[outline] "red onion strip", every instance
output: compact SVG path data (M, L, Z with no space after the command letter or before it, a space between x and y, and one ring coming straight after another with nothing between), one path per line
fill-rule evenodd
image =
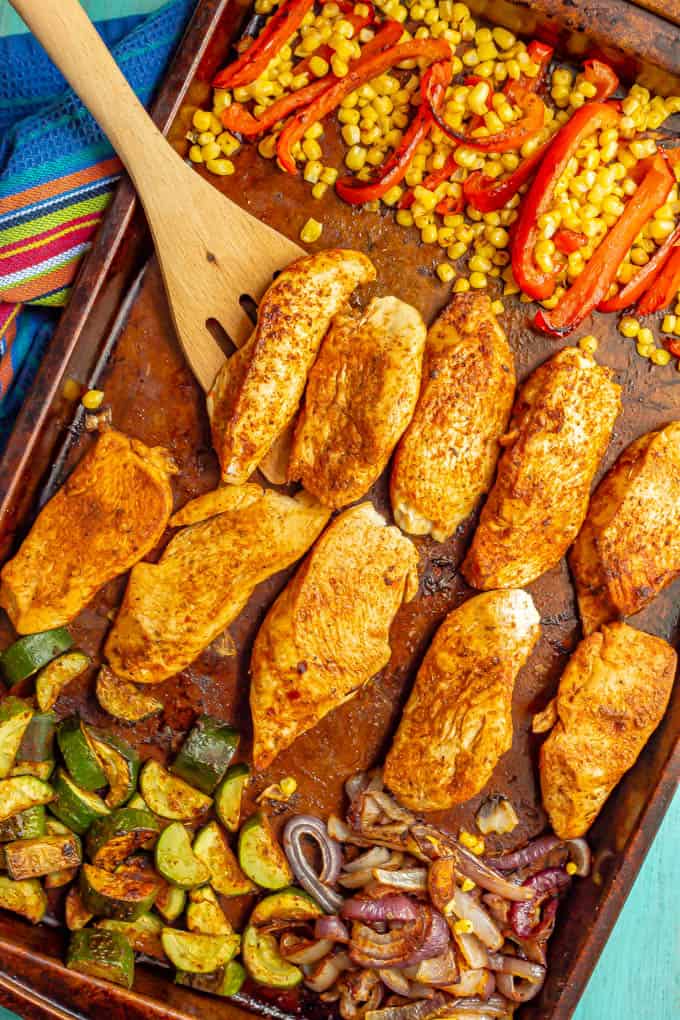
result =
M318 901L321 907L328 913L337 913L343 902L342 896L331 888L336 882L342 867L342 850L339 844L329 836L325 825L321 820L311 815L296 815L288 821L283 832L283 842L284 850L294 874L301 886ZM320 874L316 873L304 854L302 843L304 836L312 839L317 845L321 853L322 867Z

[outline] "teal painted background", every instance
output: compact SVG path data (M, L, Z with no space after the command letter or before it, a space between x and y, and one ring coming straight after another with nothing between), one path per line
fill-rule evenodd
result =
M680 869L678 865L680 842L680 798L676 797L592 978L575 1013L574 1020L680 1020ZM94 18L116 17L152 10L161 6L160 0L86 0L85 6ZM0 0L0 36L21 30L23 25L11 9L7 0ZM12 1020L14 1015L0 1008L0 1020Z

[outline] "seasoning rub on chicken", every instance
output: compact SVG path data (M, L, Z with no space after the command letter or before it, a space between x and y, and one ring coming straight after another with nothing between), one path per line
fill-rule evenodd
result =
M677 664L677 654L666 641L635 629L623 623L612 623L584 639L572 655L562 676L555 701L544 715L554 714L556 722L540 752L540 773L543 802L556 835L566 839L582 836L592 824L613 788L634 764L648 739L661 720L669 700Z
M220 459L223 481L240 485L247 480L291 421L298 407L310 369L332 318L343 309L356 286L375 279L375 270L368 257L357 251L336 249L325 251L299 259L286 268L268 289L259 306L257 326L247 343L232 355L219 372L207 399L214 446Z
M301 480L304 487L326 505L338 508L359 499L382 473L397 442L411 419L418 396L426 329L418 310L394 297L373 299L364 313L351 311L335 317L310 374L295 437L288 474L289 480Z
M480 522L461 570L471 586L481 589L518 587L529 583L557 564L577 535L586 514L592 481L610 440L613 425L621 409L620 388L613 380L611 370L598 366L592 356L575 347L565 348L533 372L519 392L494 484L481 515Z
M26 634L56 628L72 621L102 586L131 567L153 549L162 536L172 509L172 493L169 480L176 468L168 452L160 447L150 448L143 443L112 429L103 433L77 465L65 483L42 510L16 556L5 565L1 573L0 604L7 612L18 634Z
M486 295L471 293L456 295L428 332L423 369L423 383L415 414L397 449L391 480L391 499L395 519L401 528L411 534L431 534L437 541L444 541L473 510L481 497L490 487L500 450L499 441L506 429L511 410L515 387L513 355Z
M642 436L627 448L598 487L591 501L584 525L570 554L570 565L575 581L584 634L589 634L604 623L637 613L680 573L680 422L673 422L661 430Z
M187 667L242 611L257 584L293 563L305 553L326 524L330 512L304 494L296 500L271 490L265 492L253 484L202 497L184 507L171 522L193 521L173 537L157 563L141 563L132 571L122 604L104 649L115 675L136 683L157 683Z
M519 589L478 594L450 613L439 628L421 666L385 764L385 782L404 805L414 810L443 810L471 799L486 785L500 757L512 746L512 695L517 675L540 637L540 617L529 594Z
M389 630L399 606L413 597L417 588L417 555L414 545L393 526L389 526L368 502L347 510L334 520L270 610L256 638L251 661L252 678L250 700L254 729L254 765L262 770L285 748L329 713L351 697L388 662L390 655Z

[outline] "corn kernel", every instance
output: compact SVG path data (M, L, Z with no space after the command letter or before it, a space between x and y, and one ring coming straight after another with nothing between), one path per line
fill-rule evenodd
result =
M189 159L194 163L203 163L203 157L201 147L198 145L192 145L189 151Z
M478 271L472 271L469 278L470 286L475 289L484 289L487 285L487 278L484 272Z
M594 354L598 347L598 339L593 335L588 335L583 337L579 341L579 346L585 353Z
M318 55L313 55L309 62L309 68L313 75L318 78L323 78L329 73L329 65L328 61Z
M80 397L82 387L74 378L67 378L64 383L62 390L62 395L66 401L74 401Z
M437 240L437 227L433 224L428 224L421 229L421 238L424 244L435 244Z
M436 268L436 272L440 280L445 283L451 282L455 275L455 271L453 266L448 263L439 263Z
M322 165L320 161L316 160L309 160L306 164L304 169L303 176L304 180L308 183L315 184L319 182L322 169Z
M413 216L410 210L402 209L404 210L398 210L396 214L396 221L400 226L409 227L413 225Z
M82 396L81 401L82 405L88 410L97 410L102 405L104 398L104 392L101 390L89 390Z
M479 116L484 116L487 112L487 103L490 93L490 86L485 82L479 82L469 92L467 98L467 103L470 110Z
M306 243L313 243L319 240L323 229L322 223L310 217L304 225L300 233L300 239Z
M201 110L197 110L193 116L192 122L197 131L202 132L206 132L210 130L212 120L211 115L209 112Z
M619 332L626 338L632 339L637 337L641 329L639 321L632 317L623 317L619 324Z
M201 148L201 153L203 160L207 163L219 158L221 154L221 149L219 145L215 140L206 144L203 144Z
M651 359L654 364L661 366L665 366L670 362L671 358L670 352L663 348L658 348L651 352Z
M234 174L235 170L234 164L231 160L224 158L217 158L206 161L206 167L208 171L216 175L223 176L228 176Z
M639 329L637 336L637 343L643 345L654 345L654 335L652 331L649 327L643 327Z
M578 866L573 862L571 861L566 864L565 869L568 874L572 876L576 874L578 870Z
M276 154L277 138L270 134L261 140L258 145L258 152L263 158L272 159Z
M455 282L453 286L453 293L463 293L469 291L470 287L470 283L467 279L460 277Z
M319 181L313 185L312 190L312 194L313 198L318 200L324 197L328 189L328 185L326 183Z
M672 334L675 332L678 321L676 314L666 314L663 319L661 329L663 333Z
M501 47L504 50L510 49L515 44L515 36L509 31L502 27L495 27L492 31L492 36L497 45Z
M336 53L334 53L330 61L333 72L337 77L344 77L348 74L349 68L348 62Z

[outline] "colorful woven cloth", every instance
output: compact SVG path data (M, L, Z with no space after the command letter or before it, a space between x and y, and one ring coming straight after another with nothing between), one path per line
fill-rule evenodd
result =
M55 322L55 314L28 307L59 308L65 304L81 259L90 245L122 169L105 137L36 41L29 35L19 35L0 40L0 448L25 394ZM195 0L172 0L150 16L113 19L97 26L141 102L148 105L195 5Z

